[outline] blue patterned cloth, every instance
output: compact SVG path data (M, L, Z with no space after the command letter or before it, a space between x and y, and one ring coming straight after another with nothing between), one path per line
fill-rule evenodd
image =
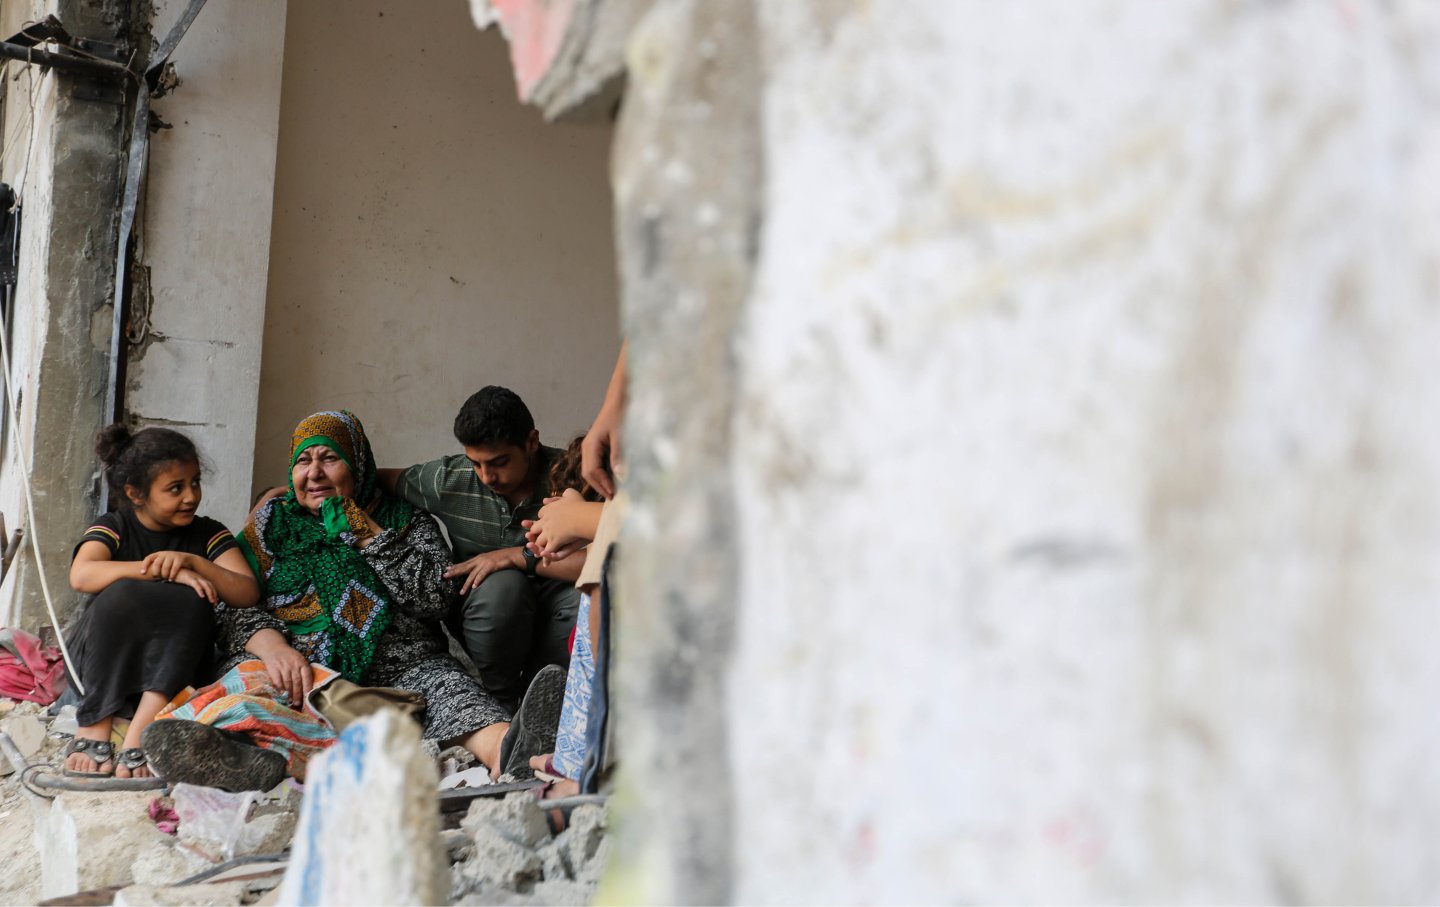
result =
M581 593L576 623L576 634L567 677L564 700L557 732L553 764L556 773L571 780L579 780L586 756L586 729L595 673L595 663L589 627L590 595Z

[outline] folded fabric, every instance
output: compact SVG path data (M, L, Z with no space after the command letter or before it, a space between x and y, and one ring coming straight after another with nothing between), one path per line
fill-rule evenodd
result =
M286 756L288 775L303 782L308 758L333 744L339 732L313 704L316 693L339 678L339 674L323 666L312 664L313 686L311 694L298 710L286 704L287 699L273 683L261 660L253 659L238 664L217 681L200 689L183 691L161 710L156 719L192 720L224 730L244 733L258 746L275 750Z
M64 690L67 684L65 664L58 648L44 646L38 636L19 629L0 629L0 696L47 705L55 701Z
M384 709L394 709L419 722L426 706L426 699L418 693L390 687L363 687L337 676L321 689L311 692L311 703L338 731L342 731L352 723Z

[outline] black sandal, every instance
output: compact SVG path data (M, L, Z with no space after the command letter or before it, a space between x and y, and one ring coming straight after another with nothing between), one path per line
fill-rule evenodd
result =
M108 741L100 741L76 736L67 744L62 754L62 759L67 760L70 755L77 753L87 756L97 762L97 769L114 759L114 745ZM62 770L63 775L73 777L112 777L114 771L85 771L75 770L65 766Z
M117 757L117 767L123 767L131 772L130 778L134 778L134 772L139 768L147 766L148 762L147 755L142 747L133 747L120 752Z

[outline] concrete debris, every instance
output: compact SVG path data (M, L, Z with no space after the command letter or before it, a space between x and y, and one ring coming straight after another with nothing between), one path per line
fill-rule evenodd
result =
M592 901L608 855L605 808L597 806L581 806L572 811L568 828L552 838L540 803L529 792L520 792L500 800L476 799L460 826L472 845L455 851L463 858L453 867L451 896L455 903L584 904Z
M453 769L452 781L483 770L466 750L422 747L416 726L386 713L347 728L336 747L311 761L307 787L288 780L272 791L235 793L178 783L161 802L180 817L175 837L161 833L148 813L157 792L61 792L52 802L25 796L14 775L0 782L0 904L23 903L101 889L117 890L115 904L424 903L493 904L588 904L593 900L608 852L605 808L587 805L572 810L566 830L553 837L540 803L530 791L473 800L459 827L441 834L435 800L440 765ZM54 722L37 705L21 703L0 711L0 724L32 762L56 762L68 736L53 733ZM177 883L228 860L289 849L293 852L284 878L232 879L241 866L208 883L181 887Z
M439 786L439 790L446 790L481 787L493 784L488 770L482 765L450 773L443 776Z
M172 841L157 841L153 845L135 850L131 880L138 885L163 887L177 882L214 867L215 863L188 847Z
M506 839L532 849L549 840L551 835L544 815L538 807L536 799L531 793L522 791L508 795L502 799L482 798L472 801L466 816L461 822L461 827L474 837L480 831L493 830Z
M492 886L514 891L528 891L537 882L543 879L543 862L536 850L506 838L492 829L484 828L474 835L473 851L469 859L455 866L452 875L452 898L478 887Z
M562 836L566 838L568 864L574 868L574 877L581 880L598 882L600 875L604 868L607 845L605 834L607 815L605 807L590 805L582 805L573 810L566 830Z
M478 765L478 759L473 753L461 746L452 746L439 753L436 758L439 765L442 779L447 779L458 772L465 771ZM442 780L442 790L445 784Z
M50 733L65 736L74 736L78 729L78 722L76 718L76 707L72 705L66 705L61 707L58 714L51 723Z
M245 903L251 890L245 881L229 881L214 883L203 883L185 886L161 887L150 885L134 885L118 891L112 903L116 907L135 905L194 905L198 907L229 907Z
M4 732L10 737L27 761L33 761L44 748L47 732L45 725L40 718L32 715L19 715L11 714L0 720L0 732ZM14 769L7 759L0 759L0 775L9 775Z
M448 890L435 796L439 778L433 760L421 750L418 726L410 719L386 710L348 726L333 747L313 759L308 767L305 801L279 898L285 904L372 903L427 904L445 901Z
M180 817L179 840L217 863L241 856L277 852L288 846L298 820L299 787L289 779L273 791L231 793L216 789L181 783L174 785L172 792L176 810Z
M170 839L155 829L147 814L147 807L154 794L149 792L122 792L88 793L64 792L55 797L44 820L36 825L36 848L41 856L41 896L47 898L130 882L137 855L150 845L170 846Z

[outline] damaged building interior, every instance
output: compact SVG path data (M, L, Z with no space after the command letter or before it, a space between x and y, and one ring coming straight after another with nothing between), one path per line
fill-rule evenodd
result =
M321 903L1431 902L1440 888L1429 851L1439 814L1440 575L1425 554L1440 539L1440 3L1245 3L1230 0L0 0L0 903ZM312 737L224 740L287 777L263 790L74 769L88 760L73 629L95 610L75 577L118 515L144 508L96 449L113 421L192 438L204 478L203 512L222 526L191 559L160 557L156 569L224 601L329 639L372 639L431 585L382 570L353 575L333 609L316 584L285 599L270 527L323 561L321 550L378 562L397 538L418 549L411 510L387 510L380 487L404 497L410 469L461 456L456 470L493 497L525 583L556 577L544 511L520 515L551 492L501 494L503 467L455 411L480 387L501 385L534 411L534 442L560 448L588 429L611 449L584 463L589 488L584 618L565 616L575 654L533 732L530 690L474 735L426 735L442 708L429 700L390 700L371 714L334 709L332 693L356 677L301 657L306 687L285 691L275 664L248 647L258 682ZM202 706L238 694L223 678L169 697L153 726L203 725ZM456 603L448 614L466 685L492 694ZM328 448L371 504L322 484L313 508L303 503ZM560 772L560 742L580 695L585 774ZM457 492L431 496L458 562L471 512L441 513ZM135 749L117 712L115 768ZM595 463L615 465L613 494L588 478Z

